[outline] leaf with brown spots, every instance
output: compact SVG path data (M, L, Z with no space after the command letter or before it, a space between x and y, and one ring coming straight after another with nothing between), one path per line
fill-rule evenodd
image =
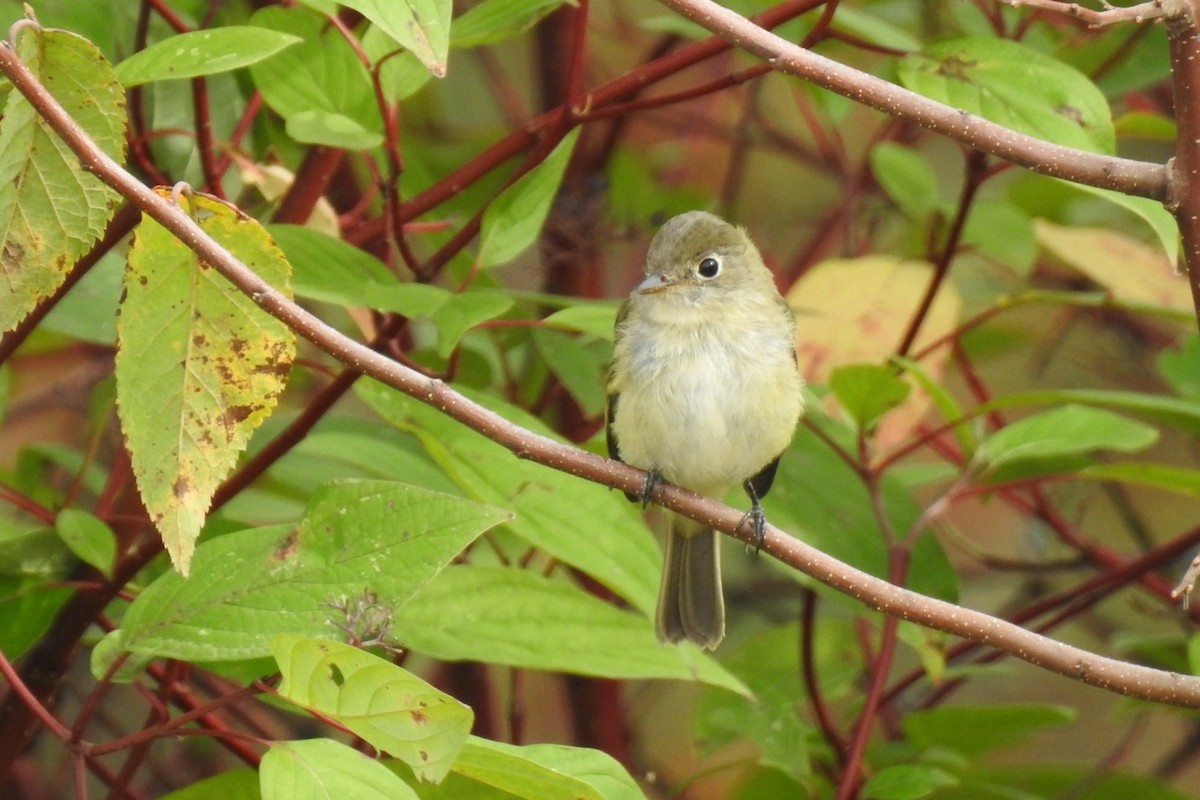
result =
M102 234L115 209L118 196L82 168L77 159L17 90L9 92L0 123L0 332L13 328L39 303L54 293L76 262ZM68 31L28 28L21 33L17 45L18 54L31 71L46 82L52 94L105 152L121 160L124 155L126 118L124 93L111 66L91 42Z
M294 335L287 327L264 312L214 270L204 268L198 256L153 220L143 219L131 249L118 325L119 350L115 361L119 410L141 496L158 528L176 567L185 575L216 486L230 473L251 434L271 412L282 390L295 350ZM290 268L262 226L214 199L198 196L182 201L208 233L279 290L287 291Z
M282 634L271 639L271 650L283 676L278 695L339 723L375 747L406 763L422 780L438 782L448 773L474 722L472 709L394 664L346 644Z

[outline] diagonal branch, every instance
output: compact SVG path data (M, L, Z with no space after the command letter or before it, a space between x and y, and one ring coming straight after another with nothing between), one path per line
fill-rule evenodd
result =
M525 430L452 390L443 381L426 377L345 336L285 297L209 236L186 213L151 190L100 149L36 79L7 42L0 45L0 71L5 74L90 171L171 232L266 311L348 367L360 371L435 408L511 450L517 456L627 492L641 491L646 479L642 471ZM772 526L768 526L761 548L786 564L884 613L986 644L1041 667L1103 689L1146 700L1200 708L1200 679L1111 659L1044 637L995 617L910 591L846 565ZM664 483L652 491L652 501L751 543L755 540L752 526L743 526L744 512Z

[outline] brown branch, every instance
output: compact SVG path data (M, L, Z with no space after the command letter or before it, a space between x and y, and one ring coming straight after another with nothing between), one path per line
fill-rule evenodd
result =
M1113 24L1128 22L1141 23L1153 20L1171 17L1182 13L1178 0L1152 0L1126 7L1113 7L1104 2L1104 10L1095 10L1082 6L1077 3L1060 0L1000 0L1014 7L1026 7L1048 11L1078 19L1086 23L1089 27L1098 28Z
M1200 88L1200 39L1197 35L1197 0L1185 0L1190 13L1167 20L1168 40L1177 129L1175 157L1170 161L1170 191L1166 206L1174 213L1180 232L1182 262L1188 266L1187 273L1197 319L1200 324L1200 190L1200 110L1200 100L1196 97Z
M791 74L891 116L908 121L1041 174L1163 201L1168 195L1167 169L1161 165L1097 154L1047 142L933 100L810 51L784 39L711 0L659 0L663 4L684 15L715 34L769 62L776 70Z
M640 492L645 484L645 472L522 429L491 410L463 397L440 380L428 378L345 336L277 291L208 235L183 211L148 188L99 148L36 79L7 42L0 45L0 69L80 159L83 166L155 219L265 310L337 360L435 408L511 450L516 456L627 492ZM1169 704L1200 708L1200 679L1111 659L1039 635L992 616L906 590L851 567L768 524L761 548L786 564L879 611L952 634L984 643L1049 670L1119 694ZM743 525L744 512L668 484L653 489L650 500L753 544L755 536L752 526Z

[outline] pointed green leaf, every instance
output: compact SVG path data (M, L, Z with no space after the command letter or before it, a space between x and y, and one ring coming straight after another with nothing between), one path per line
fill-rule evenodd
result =
M870 364L852 364L833 369L829 379L829 385L843 407L848 412L860 429L869 429L886 413L904 401L910 392L910 386L896 374L896 368Z
M352 481L325 485L314 495L302 521L298 525L250 529L220 536L198 547L190 579L169 571L147 587L129 608L118 631L120 650L199 661L236 660L267 656L269 637L280 632L316 637L338 636L338 630L330 624L346 617L333 606L364 599L384 615L410 597L450 563L478 534L509 516L504 512L455 497L401 484L379 481Z
M357 10L402 46L414 54L435 77L445 77L450 37L452 0L338 0L342 5Z
M275 742L263 758L260 767L260 786L263 800L330 800L337 797L358 800L418 800L416 793L391 771L377 761L341 743L328 739Z
M473 566L451 566L395 613L393 617L395 641L422 653L446 660L472 660L535 669L623 679L666 678L700 681L744 693L744 686L707 655L690 645L665 647L656 641L651 622L646 616L619 609L567 583L555 581L525 569Z
M73 265L103 233L120 198L80 166L75 156L17 91L9 91L0 123L0 332L10 330L38 304L58 288ZM19 35L16 53L55 98L104 151L120 161L124 158L126 118L124 92L110 65L93 44L78 35L64 31L26 28Z
M55 524L58 534L68 546L80 559L94 567L107 577L111 577L116 554L116 539L112 530L103 521L88 513L77 509L65 509L58 514Z
M294 334L285 325L266 313L155 221L145 218L139 227L130 255L118 325L119 344L116 371L119 412L140 494L164 540L175 566L186 575L194 546L217 486L229 474L252 433L270 413L283 389L295 350ZM203 229L279 290L288 292L289 266L260 224L209 197L197 196L180 201L198 220Z
M1158 432L1155 428L1106 410L1077 405L1069 405L1038 414L1015 422L998 431L985 441L978 452L980 459L992 468L1022 460L1049 459L1079 455L1102 449L1130 452L1148 447L1158 438Z
M479 263L482 267L492 267L508 263L534 242L541 229L560 184L579 133L578 128L569 133L542 162L503 191L488 207L482 219L481 240Z
M447 773L470 731L474 719L471 709L395 664L349 645L282 634L271 639L270 649L280 668L283 678L278 695L338 722L376 748L403 761L423 780L439 782Z
M300 37L255 26L227 26L218 28L187 32L162 40L122 61L116 68L116 74L124 86L128 87L159 80L191 78L235 70L264 60L278 52L301 41Z
M903 86L940 102L978 115L1018 131L1055 143L1097 152L1113 153L1115 140L1111 114L1103 93L1087 77L1073 67L1017 42L997 37L965 38L940 42L903 58L898 67L898 77Z

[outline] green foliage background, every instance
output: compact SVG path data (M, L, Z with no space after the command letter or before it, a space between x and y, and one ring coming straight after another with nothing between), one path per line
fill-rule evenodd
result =
M1169 598L1170 586L1198 543L1200 349L1171 217L1156 204L1024 172L780 74L758 74L756 60L727 48L686 67L652 71L708 34L653 3L528 0L254 3L47 0L30 4L45 28L17 33L18 52L104 149L153 186L185 181L226 201L198 196L184 204L224 245L335 328L424 371L520 426L598 451L613 317L657 222L684 208L714 209L750 229L797 312L809 410L765 506L771 522L853 566L936 597L985 610L1098 652L1189 674L1198 671L1194 616ZM78 763L93 794L211 797L627 798L1179 798L1196 782L1196 717L1077 686L979 646L884 618L807 578L728 547L730 637L715 654L657 644L651 622L660 556L639 509L612 491L525 460L424 404L353 374L264 314L154 223L137 221L63 146L7 83L0 146L4 345L0 345L0 654L20 669L56 657L91 665L46 694L46 705L92 752L49 730L26 752L13 722L0 737L0 785L67 796ZM793 2L779 33L844 63L1050 142L1159 162L1171 156L1174 136L1162 26L1085 29L1068 18L986 2ZM778 13L769 3L736 2L737 11ZM3 1L3 19L22 18L20 4ZM207 735L176 737L186 723Z

